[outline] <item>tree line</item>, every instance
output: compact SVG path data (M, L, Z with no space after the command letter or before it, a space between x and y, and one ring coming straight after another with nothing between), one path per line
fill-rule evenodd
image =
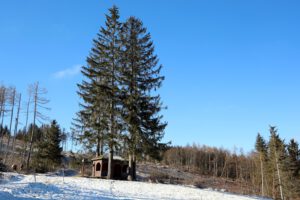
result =
M88 149L94 150L98 156L108 153L108 173L107 178L112 178L112 162L114 154L122 151L123 155L127 156L129 161L129 180L134 180L136 176L135 172L137 156L142 156L149 155L153 157L157 157L160 151L165 145L160 142L164 134L164 129L168 123L162 121L161 109L164 109L159 95L157 91L160 87L164 78L160 73L162 66L158 64L158 58L154 51L154 46L150 34L144 26L141 20L135 17L130 17L124 22L120 21L119 9L114 5L106 16L105 26L101 27L97 36L93 41L93 45L90 54L87 58L87 65L82 67L83 81L78 84L78 94L82 100L80 105L81 109L75 118L73 131L78 141Z
M204 146L195 145L183 147L172 147L165 152L163 158L163 163L172 166L183 169L183 170L209 176L224 178L229 180L236 181L240 184L241 188L240 193L244 193L260 195L277 199L295 199L300 198L300 152L299 145L293 138L287 143L279 137L276 127L271 126L270 129L270 138L268 142L258 133L255 145L255 151L245 155L242 150L238 152L235 150L232 152L222 148L215 148Z
M61 131L55 120L51 122L51 125L46 125L44 124L50 120L42 112L50 109L45 106L50 101L44 97L47 93L47 90L39 86L41 85L37 82L28 86L27 100L22 102L22 94L17 91L15 87L8 87L4 85L0 85L0 153L2 161L6 165L16 162L16 157L19 159L17 163L23 166L28 170L35 168L35 169L44 167L43 162L48 159L52 160L51 156L60 157L61 142L66 140L66 134ZM41 156L45 150L41 145L47 143L46 148L49 153L49 155L45 157ZM55 139L57 137L55 147L51 146ZM53 163L59 164L56 159ZM19 128L22 124L24 128ZM23 121L23 125L21 122L21 118ZM38 124L42 124L39 128ZM17 141L21 141L21 143L17 143ZM57 129L56 132L52 130ZM33 153L34 158L31 157ZM55 134L58 135L54 137Z

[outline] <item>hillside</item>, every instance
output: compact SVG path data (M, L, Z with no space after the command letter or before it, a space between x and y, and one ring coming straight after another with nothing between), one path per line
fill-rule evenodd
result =
M129 200L133 199L148 200L154 199L177 200L189 200L193 199L202 200L235 200L255 200L253 199L263 200L263 198L235 195L222 192L218 192L207 189L200 189L192 187L166 184L155 184L151 183L120 181L74 177L65 177L49 175L37 175L35 180L33 175L22 175L14 173L3 173L0 185L0 199L13 200L49 199L62 199L66 200L81 199L89 200L90 199L101 199L105 200L124 199Z
M257 191L253 191L252 188L247 185L247 182L241 182L223 178L219 177L208 176L200 175L197 173L192 173L185 170L158 163L148 162L138 162L137 169L138 181L143 182L157 183L177 185L188 185L196 188L208 190L212 190L218 192L229 192L234 194L251 195L255 195ZM64 152L64 160L69 169L75 167L75 171L79 172L81 161L84 155L78 154L71 154L68 152ZM15 152L11 152L8 161L8 166L14 163L20 166L21 156L20 152L16 149L21 149L24 144L21 140L16 140L16 147ZM87 176L91 175L91 169L87 165L86 173ZM77 164L71 166L71 162ZM76 161L73 160L76 158Z
M158 163L157 164L146 162L148 163L139 163L137 167L137 173L139 181L147 181L159 183L175 184L184 185L191 185L198 188L205 189L212 189L216 191L226 191L237 194L254 195L256 191L253 191L253 188L249 187L246 181L242 182L243 181L236 181L229 179L218 177L200 175L197 173L193 173L183 170Z

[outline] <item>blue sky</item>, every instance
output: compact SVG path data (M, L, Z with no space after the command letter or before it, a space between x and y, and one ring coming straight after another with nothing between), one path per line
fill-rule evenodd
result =
M300 24L299 1L282 1L196 0L129 0L125 1L119 0L112 1L96 0L82 1L66 0L62 1L54 0L2 0L0 4L0 82L6 85L13 85L25 95L28 84L38 81L49 91L47 96L51 101L49 105L52 110L46 113L50 118L55 119L68 131L71 121L78 109L77 83L81 81L82 77L79 72L80 66L83 65L92 45L92 40L96 35L100 26L104 25L104 15L113 4L119 6L122 21L132 15L141 19L151 34L161 63L164 67L162 73L167 77L160 91L164 104L168 106L168 110L164 111L164 118L168 123L164 141L171 141L175 146L195 143L231 149L235 146L249 152L253 148L257 132L261 132L265 138L269 138L268 129L269 125L277 125L281 136L287 140L294 138L300 142L300 56Z

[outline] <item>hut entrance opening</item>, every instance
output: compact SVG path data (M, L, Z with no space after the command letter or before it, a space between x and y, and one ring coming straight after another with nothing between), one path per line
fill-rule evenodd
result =
M122 169L122 173L125 174L127 173L128 165L124 165Z
M96 171L100 171L101 169L101 165L102 164L98 163L96 165Z
M121 179L122 177L122 169L121 165L117 164L114 166L114 178L117 179Z
M108 170L108 163L106 162L104 162L102 168L102 176L107 176Z

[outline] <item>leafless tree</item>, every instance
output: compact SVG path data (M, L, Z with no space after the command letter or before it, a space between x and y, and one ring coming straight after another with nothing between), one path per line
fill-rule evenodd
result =
M22 96L20 92L18 99L19 101L18 105L17 114L16 118L15 123L14 133L12 147L14 153L15 147L16 137L18 129L19 121L19 117L21 106L21 102Z
M5 109L5 105L7 100L6 96L7 88L4 86L0 86L0 117L1 123L0 128L1 126L1 131L0 133L1 135L0 150L2 150L3 138L4 134L2 128L3 130L4 115L6 110Z
M29 169L31 153L32 153L33 140L35 131L36 122L40 122L41 123L46 120L48 120L48 118L40 112L41 109L45 109L48 110L50 109L44 106L48 103L49 103L49 100L44 97L43 96L47 94L47 90L44 88L40 88L39 82L37 82L32 85L29 86L29 96L32 96L33 110L33 121L32 126L30 139L29 150L27 158L27 162L26 164L27 170Z
M28 137L27 138L25 134L27 133L28 127L29 112L31 99L31 95L28 95L28 101L26 103L26 117L25 124L24 139L25 139L24 144L23 158L22 163L24 163L26 158L27 151Z
M11 114L10 119L9 132L7 142L5 156L4 163L6 163L9 150L10 140L11 140L12 126L13 121L14 111L16 96L16 89L14 87L10 87L12 88L9 88L9 99L8 99L11 106L11 110L10 112Z

